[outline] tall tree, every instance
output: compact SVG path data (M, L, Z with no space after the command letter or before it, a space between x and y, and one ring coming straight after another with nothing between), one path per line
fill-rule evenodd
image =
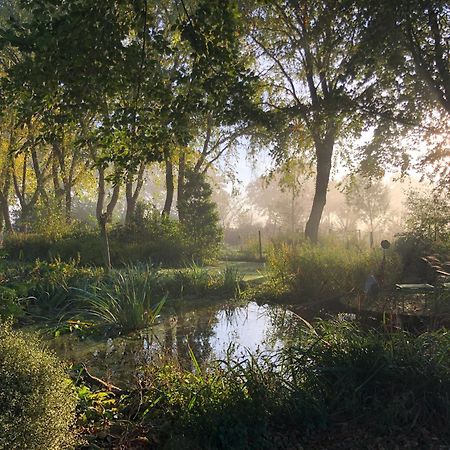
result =
M285 118L286 128L302 142L302 147L313 148L316 165L315 193L312 207L305 229L305 235L315 243L318 238L319 225L325 205L335 145L350 134L361 133L361 110L374 88L376 81L365 69L363 62L364 56L360 51L360 46L365 37L367 24L353 2L345 0L332 0L315 1L276 0L269 2L258 2L249 15L250 37L259 56L257 61L261 72L265 73L263 81L267 86L264 104L265 109L281 113Z

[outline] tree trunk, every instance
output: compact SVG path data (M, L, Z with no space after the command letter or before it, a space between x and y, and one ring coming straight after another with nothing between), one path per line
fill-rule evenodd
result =
M305 237L313 243L318 243L318 235L321 218L326 202L327 191L330 177L332 162L332 158L334 143L334 132L330 131L324 141L315 143L317 160L316 165L317 170L315 192L313 203L309 218L306 224L305 231Z
M12 225L9 208L9 202L10 180L10 174L9 171L6 175L6 177L3 188L3 191L0 192L0 201L1 215L3 219L3 223L4 227L7 232L11 232L13 230Z
M0 202L1 214L0 214L2 219L4 228L7 232L11 232L12 230L12 224L10 216L9 209L8 200L3 193L4 192L0 192Z
M178 178L177 193L177 202L178 214L180 222L184 221L183 220L183 214L180 207L182 203L184 196L185 173L186 165L185 154L180 155L179 162Z
M133 191L133 179L132 175L129 175L126 185L126 207L125 224L130 225L133 219L135 211L138 198L142 188L144 182L144 178L145 164L141 162L138 172L135 187Z
M112 219L113 212L118 200L120 191L120 187L119 183L114 186L112 195L104 213L105 191L105 167L98 167L98 187L96 211L96 216L100 231L100 236L103 248L104 263L105 269L108 272L111 268L111 262L109 242L107 229L107 225Z
M132 179L129 178L126 183L125 189L126 203L125 225L129 226L131 224L133 217L136 205L136 202L134 201L133 194L133 183Z
M173 165L170 159L168 152L165 152L165 171L166 193L166 197L164 207L162 212L162 216L170 216L173 201L174 193L174 182L173 169Z
M72 220L72 191L70 186L69 188L65 189L65 210L66 224L70 224Z
M103 213L99 221L100 233L103 249L104 267L107 273L111 270L111 264L110 249L108 236L107 229L107 213Z
M104 167L98 167L98 184L97 195L96 212L96 216L98 223L100 223L103 212L105 195L105 171Z

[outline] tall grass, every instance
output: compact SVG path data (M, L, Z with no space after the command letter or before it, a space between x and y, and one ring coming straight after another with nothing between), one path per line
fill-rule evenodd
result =
M357 248L348 248L339 244L321 246L304 242L296 245L278 244L268 250L268 267L272 277L280 286L287 287L302 301L314 301L351 292L357 293L363 291L365 281L370 274L379 274L383 256L380 250L361 250ZM386 258L383 287L389 287L398 279L400 264L395 254L389 253Z
M152 294L152 282L155 278L151 271L138 272L131 269L123 272L118 272L113 275L112 281L102 281L89 289L78 290L79 312L99 322L117 327L126 332L143 328L152 324L157 318L166 300L165 296L155 301Z
M197 448L275 448L274 439L281 433L287 438L294 429L304 436L309 430L345 422L352 427L368 429L380 436L397 432L400 427L404 433L423 427L441 436L450 434L450 333L443 331L416 336L402 332L387 335L375 330L365 330L353 323L334 321L324 321L300 331L295 342L277 354L255 357L249 355L247 361L228 359L215 366L202 369L197 365L194 374L172 363L166 363L161 367L148 367L144 377L144 412L143 423L158 428L158 423L164 424L160 430L166 439L189 436L196 441ZM297 448L291 441L284 448Z

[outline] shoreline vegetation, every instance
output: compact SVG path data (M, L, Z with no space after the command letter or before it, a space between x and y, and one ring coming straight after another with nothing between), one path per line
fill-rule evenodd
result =
M230 353L222 363L198 360L192 348L186 346L187 364L165 352L132 370L129 386L121 386L97 376L95 367L88 368L79 360L66 367L70 388L77 398L77 412L68 421L81 448L172 448L181 444L186 448L341 448L331 435L342 436L348 448L356 448L362 436L372 437L381 445L398 445L436 448L449 442L450 335L437 318L448 313L447 302L441 300L441 311L434 307L421 312L427 316L425 323L398 321L400 300L395 298L394 286L402 271L401 255L393 250L384 258L384 291L371 298L364 293L364 275L379 269L384 257L381 250L349 248L341 244L315 246L306 243L295 246L275 245L267 252L266 263L226 263L205 267L194 263L179 269L156 268L149 265L130 265L108 272L73 261L67 263L62 261L3 264L2 316L15 316L15 329L46 330L46 339L57 340L68 334L79 340L94 336L112 346L114 337L153 327L167 308L193 303L193 311L202 305L231 299L231 308L256 300L259 304L278 303L307 318L284 330L284 345L272 353L250 354L236 361ZM27 341L30 331L11 331L11 324L1 325L9 340ZM423 297L412 299L403 316L412 316L412 308L423 304ZM2 340L0 356L10 343ZM34 347L43 348L33 336Z

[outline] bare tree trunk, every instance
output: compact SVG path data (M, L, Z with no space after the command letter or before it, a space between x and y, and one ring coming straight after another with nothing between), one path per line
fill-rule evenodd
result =
M162 216L170 216L173 201L174 193L174 185L173 166L172 161L171 163L169 152L165 150L165 171L166 193L166 197L164 207L162 212Z
M111 270L111 261L109 241L107 229L107 213L103 213L99 221L98 220L100 231L100 235L102 243L103 248L104 266L107 273Z
M9 209L8 198L6 197L5 196L3 192L0 192L0 199L1 217L3 221L3 224L4 228L7 232L11 232L12 230L12 224L10 216Z
M111 198L104 212L105 192L105 167L98 167L98 187L96 211L97 222L99 223L100 235L103 247L103 251L105 270L108 272L111 268L111 261L109 241L108 237L107 224L111 222L113 212L118 200L120 191L120 187L119 183L114 186Z
M11 176L10 169L8 166L4 169L6 170L5 179L2 191L0 191L0 199L1 215L3 219L3 223L4 227L7 232L11 232L13 230L12 225L9 209L9 198L10 192Z
M318 235L321 218L326 203L327 191L330 177L332 162L332 158L334 143L334 132L332 130L328 132L324 141L315 143L317 160L316 165L317 170L315 192L313 203L309 218L306 224L305 231L305 237L314 243L318 243Z
M100 223L103 212L105 196L105 168L103 167L98 167L98 185L97 194L96 213L96 217L98 222Z
M182 203L184 197L184 193L185 175L186 164L185 153L181 153L179 160L178 180L177 189L177 204L179 220L183 222L183 216L182 212L180 208L180 204Z
M138 170L136 181L136 185L133 191L133 179L132 175L129 175L126 185L126 209L125 224L130 225L132 221L135 211L138 198L143 186L144 180L145 163L141 163Z

